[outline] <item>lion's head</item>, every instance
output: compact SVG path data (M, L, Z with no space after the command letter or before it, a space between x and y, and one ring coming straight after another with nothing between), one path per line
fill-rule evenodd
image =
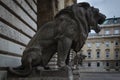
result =
M93 8L95 7L90 6L90 4L86 2L82 2L82 3L75 4L71 6L66 7L66 8L61 10L55 17L59 17L61 15L69 15L69 17L70 17L76 21L78 25L78 26L82 27L84 27L85 28L86 26L86 30L87 28L89 33L90 29L96 30L95 31L97 34L100 30L100 28L98 24L102 24L105 20L106 16L104 14L100 13L98 8ZM81 25L82 23L82 26Z
M87 17L88 23L88 24L92 30L93 29L97 34L100 30L99 24L102 24L105 20L106 16L104 14L100 13L98 8L90 7L89 6L88 11L86 17Z

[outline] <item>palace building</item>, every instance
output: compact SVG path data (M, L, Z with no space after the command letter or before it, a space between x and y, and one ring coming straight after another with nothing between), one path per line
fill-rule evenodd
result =
M87 57L83 63L83 66L81 66L81 70L84 71L119 71L120 69L120 20L119 16L118 18L113 17L115 18L110 18L106 19L106 20L101 26L100 24L101 28L101 30L98 35L92 31L92 33L90 33L87 40L85 45L84 46L81 51L83 55L84 53Z

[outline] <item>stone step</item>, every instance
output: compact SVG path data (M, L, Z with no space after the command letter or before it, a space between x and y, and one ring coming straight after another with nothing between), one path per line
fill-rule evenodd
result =
M26 77L22 77L12 74L9 73L8 76L8 80L73 80L73 77L72 70L70 69L61 70L63 69L59 70L33 70L30 75Z
M81 77L80 80L120 80L120 77Z
M34 77L28 78L24 78L20 77L22 78L9 78L6 80L68 80L68 78L55 77Z
M7 71L0 71L0 80L7 80Z
M109 72L105 73L100 73L102 72L98 73L97 72L95 73L91 72L93 73L80 73L80 76L85 77L120 77L120 73L107 73Z

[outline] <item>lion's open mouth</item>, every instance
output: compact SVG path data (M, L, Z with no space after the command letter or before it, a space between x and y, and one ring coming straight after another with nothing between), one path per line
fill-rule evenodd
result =
M98 25L94 28L96 28L95 31L97 33L99 33L101 29L99 25Z
M99 12L100 20L99 18L97 25L96 23L97 26L95 28L95 32L98 33L99 33L101 29L99 25L100 24L101 24L105 21L106 17L106 16L100 13Z
M106 17L106 16L100 13L99 12L100 19L98 20L98 24L101 24L105 21Z

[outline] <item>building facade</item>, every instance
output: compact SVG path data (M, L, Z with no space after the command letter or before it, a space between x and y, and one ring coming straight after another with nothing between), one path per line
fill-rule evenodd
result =
M84 62L83 66L81 66L81 70L84 71L111 71L111 70L115 71L119 71L120 69L120 18L108 18L110 19L106 19L106 20L103 24L102 26L101 24L101 30L99 34L93 33L95 32L90 33L87 40L85 45L84 46L81 51L83 55L84 53L87 57Z

